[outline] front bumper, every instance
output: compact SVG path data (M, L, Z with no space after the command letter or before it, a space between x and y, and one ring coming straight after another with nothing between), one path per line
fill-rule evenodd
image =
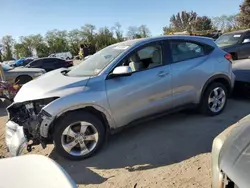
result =
M23 127L19 126L19 125L12 121L8 121L6 124L5 140L10 156L16 156L21 155L25 147L26 148L28 144L28 143L23 131Z
M237 123L236 123L226 129L215 138L212 145L212 188L221 188L225 187L226 184L225 179L226 176L225 175L222 171L220 167L219 161L221 152L223 147L223 145L226 140L230 134L232 130L238 126L240 125ZM244 119L243 117L242 121Z

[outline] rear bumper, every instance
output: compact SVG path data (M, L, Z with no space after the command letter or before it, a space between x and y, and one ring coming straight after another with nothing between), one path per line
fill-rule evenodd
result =
M16 156L21 155L24 149L25 148L26 148L28 144L27 139L26 139L23 131L23 127L19 126L19 125L12 121L8 121L6 124L5 136L5 140L10 156Z

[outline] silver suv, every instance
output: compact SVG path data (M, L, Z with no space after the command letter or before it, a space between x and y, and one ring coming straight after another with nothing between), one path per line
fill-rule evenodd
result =
M44 148L50 143L54 143L57 152L64 157L75 160L86 158L94 154L103 144L107 135L127 125L143 120L186 108L197 107L201 112L212 116L221 113L226 106L227 98L234 85L234 74L232 73L231 56L216 46L212 39L199 37L185 36L165 36L154 38L140 39L122 42L106 47L93 55L80 64L70 69L59 69L48 73L24 85L15 97L14 102L7 109L9 116L9 120L6 125L6 142L11 155L19 155L25 146L30 151L32 145L42 144Z

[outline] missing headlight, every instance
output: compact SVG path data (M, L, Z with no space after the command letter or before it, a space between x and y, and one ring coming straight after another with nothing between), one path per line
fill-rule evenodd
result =
M38 114L42 109L42 108L56 99L60 97L53 97L51 98L42 99L34 101L33 101L35 113Z

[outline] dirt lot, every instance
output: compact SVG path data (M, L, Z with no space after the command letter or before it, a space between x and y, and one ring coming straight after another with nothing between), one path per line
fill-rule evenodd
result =
M130 128L119 134L112 136L102 151L92 158L79 162L71 162L58 157L54 152L52 147L42 151L41 148L37 148L32 152L50 156L65 168L74 180L82 187L156 187L185 187L210 188L210 184L211 172L210 168L211 164L210 155L212 139L227 127L236 122L250 112L249 105L250 101L242 101L230 100L226 110L222 115L215 117L206 117L191 113L184 112L165 117ZM0 112L0 156L3 157L7 156L4 145L4 124L7 119L3 108Z

